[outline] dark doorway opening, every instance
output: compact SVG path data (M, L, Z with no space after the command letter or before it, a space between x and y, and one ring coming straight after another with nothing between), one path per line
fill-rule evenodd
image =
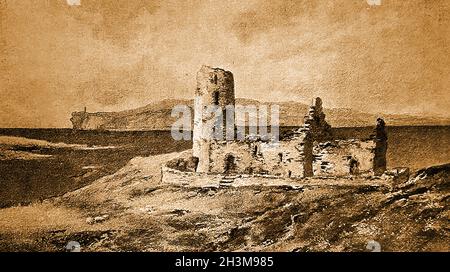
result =
M236 166L235 157L231 154L227 154L225 158L224 165L224 173L228 174L230 173L234 173L236 170Z
M349 162L349 171L351 175L357 175L359 172L359 163L355 158L351 158Z

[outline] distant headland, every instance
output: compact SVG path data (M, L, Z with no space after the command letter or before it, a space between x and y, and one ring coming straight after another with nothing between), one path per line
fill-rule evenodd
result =
M169 130L177 118L171 117L171 112L174 106L179 105L186 105L192 109L194 104L193 100L183 99L171 99L157 102L135 109L117 112L88 112L86 109L82 111L73 112L70 120L74 129L79 130ZM346 108L324 108L324 112L327 116L328 122L334 127L360 127L373 126L373 122L379 115L370 113L366 113ZM242 98L236 98L236 104L243 105L255 105L262 104L270 106L276 104L280 106L280 126L300 126L304 124L298 122L303 119L304 113L310 106L300 102L262 102L254 100ZM383 114L382 117L391 126L412 126L435 125L450 125L450 118L436 117L430 117L396 114Z

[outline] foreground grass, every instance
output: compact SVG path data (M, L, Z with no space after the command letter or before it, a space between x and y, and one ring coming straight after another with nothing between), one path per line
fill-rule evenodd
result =
M64 251L67 243L72 240L80 243L83 251L289 251L365 251L368 240L374 240L380 243L383 251L450 251L449 222L450 217L449 206L449 165L427 169L396 189L389 191L384 188L351 187L303 189L246 187L220 189L208 188L181 188L160 184L160 164L179 155L174 153L130 160L126 167L114 174L100 179L90 185L60 197L22 207L14 207L0 210L0 251Z

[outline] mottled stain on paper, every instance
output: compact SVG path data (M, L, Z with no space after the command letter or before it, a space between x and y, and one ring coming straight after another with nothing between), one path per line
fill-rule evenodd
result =
M0 0L0 90L2 98L0 102L0 127L70 127L69 114L86 106L92 111L114 111L131 109L165 99L189 99L195 88L195 72L204 64L235 71L236 97L273 101L290 100L309 103L309 97L320 96L332 107L347 108L372 113L397 113L449 117L450 100L448 94L450 27L449 22L450 2L445 0L428 1L424 0L406 1L383 0L379 6L375 0L368 1L292 1L253 0L247 1L220 1L90 0L74 1Z
M73 6L80 6L81 4L81 0L66 0L68 5Z

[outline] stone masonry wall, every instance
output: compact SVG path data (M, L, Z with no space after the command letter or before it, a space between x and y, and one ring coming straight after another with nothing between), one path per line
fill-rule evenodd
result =
M373 162L375 142L371 140L356 140L338 140L321 143L316 143L314 147L314 163L313 161L314 176L339 176L358 175L366 173L371 173L373 168Z
M209 187L218 188L223 186L228 187L263 186L291 186L295 188L307 187L338 186L387 186L392 183L393 178L388 176L377 179L372 179L365 177L361 177L351 180L345 177L325 178L327 177L312 177L304 179L289 178L270 175L246 174L241 174L234 176L231 182L225 175L193 172L185 172L173 169L164 166L162 169L161 183L179 186L202 188Z
M305 133L300 133L288 141L282 141L275 143L257 141L211 142L209 158L210 158L210 173L224 174L233 174L237 173L252 174L265 174L288 177L303 177L312 175L312 142L306 141L309 136Z
M197 87L195 92L194 107L194 120L193 143L193 152L194 156L199 158L198 172L209 172L209 155L210 145L213 140L213 129L218 119L210 112L208 106L217 106L225 113L226 106L230 105L235 106L234 84L233 73L217 68L212 68L208 66L203 66L197 74ZM225 125L221 133L225 134Z

